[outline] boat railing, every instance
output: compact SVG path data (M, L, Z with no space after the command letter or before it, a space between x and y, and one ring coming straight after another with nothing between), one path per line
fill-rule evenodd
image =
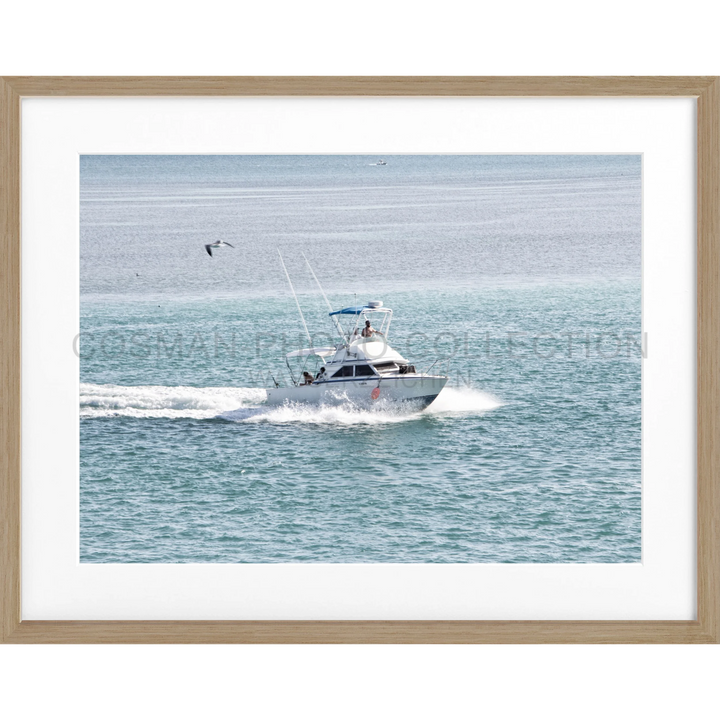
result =
M425 370L423 374L430 374L430 370L437 366L437 371L435 372L441 373L447 376L449 373L449 365L451 360L453 356L449 356L445 358L439 358L432 362L430 366Z

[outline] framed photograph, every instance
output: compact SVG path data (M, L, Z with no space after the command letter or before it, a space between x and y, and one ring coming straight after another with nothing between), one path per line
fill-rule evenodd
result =
M581 78L330 78L10 78L1 79L2 350L2 630L5 643L302 643L710 643L720 639L720 380L720 81L713 77Z

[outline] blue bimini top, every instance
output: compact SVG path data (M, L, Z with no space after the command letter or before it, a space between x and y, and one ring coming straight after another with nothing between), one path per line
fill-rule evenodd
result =
M340 310L329 313L329 317L330 316L341 314L350 315L356 315L360 314L363 310L372 310L377 309L366 305L367 306L358 306L345 308Z

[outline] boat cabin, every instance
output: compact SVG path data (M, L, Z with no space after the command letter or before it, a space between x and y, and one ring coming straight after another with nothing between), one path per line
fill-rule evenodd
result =
M360 306L350 307L329 313L343 341L334 347L308 348L286 354L286 362L296 385L310 385L354 381L362 382L371 379L416 374L416 368L387 344L387 339L392 318L392 310L384 307L379 300ZM303 358L299 381L295 381L295 376L289 362L290 358Z

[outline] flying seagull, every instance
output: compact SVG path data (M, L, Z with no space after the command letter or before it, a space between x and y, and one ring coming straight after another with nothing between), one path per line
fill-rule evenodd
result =
M218 248L226 246L234 248L234 246L229 243L224 241L219 240L207 245L206 243L205 248L208 254L212 257L212 248Z

